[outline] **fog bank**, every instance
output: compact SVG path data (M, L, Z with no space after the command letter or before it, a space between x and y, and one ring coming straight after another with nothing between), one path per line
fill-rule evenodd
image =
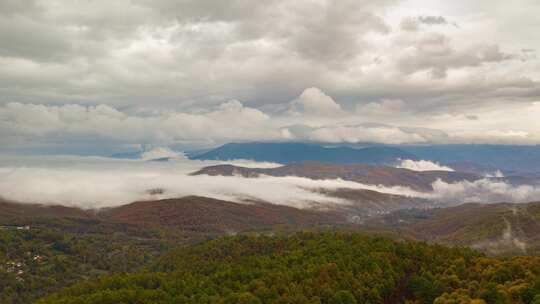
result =
M332 190L340 188L366 189L401 195L423 195L404 187L385 187L373 185L365 185L353 182L340 180L316 180L298 177L275 177L263 176L259 178L249 178L224 176L188 175L204 166L219 164L224 162L206 161L194 161L181 158L166 162L160 162L136 160L123 160L94 157L24 157L0 157L0 196L6 199L30 203L57 204L68 206L75 206L87 209L116 206L139 200L147 200L179 197L189 195L197 195L234 201L240 201L244 199L253 199L302 208L308 207L316 202L322 204L348 204L345 200L330 197L311 191L315 189L325 189ZM259 164L249 161L236 161L232 164L243 166L255 166ZM164 192L157 195L148 192L154 189L160 189ZM262 163L267 167L276 164Z
M261 176L257 178L246 178L238 176L226 176L188 175L205 166L220 164L224 162L189 160L181 156L169 161L125 160L99 157L56 156L38 157L0 156L0 197L25 203L57 204L88 209L117 206L135 201L174 198L190 195L197 195L239 202L249 199L260 200L272 203L302 208L308 208L315 205L338 204L350 204L350 201L326 196L315 190L334 190L342 188L371 190L389 194L429 199L438 205L454 205L467 202L493 203L498 202L528 202L540 199L540 187L529 185L514 186L502 181L487 178L471 182L446 183L440 180L433 182L433 192L417 192L405 186L390 187L379 185L369 185L339 179L325 180L316 180L300 177L281 177ZM239 166L266 167L279 166L279 164L253 162L245 161L225 162Z

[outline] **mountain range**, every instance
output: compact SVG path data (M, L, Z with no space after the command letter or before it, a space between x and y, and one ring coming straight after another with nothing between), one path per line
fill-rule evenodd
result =
M333 146L311 143L281 143L252 142L248 143L229 143L210 150L192 151L187 155L192 159L207 160L221 160L248 159L258 161L275 162L285 164L307 161L315 161L346 164L353 163L378 164L393 164L400 160L408 159L415 160L424 159L447 165L454 166L460 171L472 171L478 173L494 172L498 170L511 174L516 172L535 173L540 173L540 146L462 144L448 145L406 145L388 146L374 145L361 147Z
M209 151L204 152L200 154L193 154L189 157L193 159L206 160L222 160L245 159L257 161L261 161L281 163L285 164L308 161L315 161L331 163L356 163L385 164L392 163L399 159L418 159L412 154L395 147L389 147L381 146L358 148L360 149L343 146L336 147L302 143L229 143Z
M307 210L261 202L251 202L239 203L198 196L188 196L183 198L135 202L117 207L92 210L83 210L75 207L51 206L36 204L27 204L5 201L0 201L0 225L11 226L39 225L46 223L50 224L63 219L69 219L82 227L89 222L104 225L117 225L123 229L127 227L141 229L151 228L163 229L184 234L193 239L199 236L208 236L254 230L270 229L276 226L287 226L299 228L342 223L346 222L345 214L333 211L322 212Z

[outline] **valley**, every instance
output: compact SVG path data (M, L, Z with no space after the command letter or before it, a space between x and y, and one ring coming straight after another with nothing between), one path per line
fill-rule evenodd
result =
M1 302L13 304L40 303L99 303L110 301L148 301L148 295L157 303L176 301L187 303L225 303L286 301L291 296L299 303L321 300L330 303L341 297L360 298L378 303L400 301L453 301L457 299L478 300L495 296L525 300L536 293L536 272L519 274L520 280L500 279L507 287L494 289L488 277L479 278L463 272L456 273L461 283L448 284L447 273L434 274L426 271L425 257L435 253L434 259L453 258L449 262L436 261L449 267L462 267L462 259L470 267L513 267L522 262L536 269L540 252L540 203L529 201L504 202L505 198L524 200L534 196L538 178L532 173L514 172L510 175L485 173L491 170L468 163L452 168L424 161L407 160L414 167L401 166L398 159L383 163L341 163L310 160L283 164L238 162L226 163L184 160L170 149L144 152L155 157L120 162L118 169L108 169L107 173L124 171L132 163L138 166L118 178L144 177L136 183L144 184L147 176L170 176L138 189L141 199L91 208L76 204L32 203L4 199L0 200L0 262ZM184 263L196 252L211 250L217 254L214 265L199 260L200 266L227 271L230 262L249 265L254 261L235 254L234 247L256 260L268 261L278 269L282 266L270 247L280 244L279 254L291 258L314 243L325 246L338 246L345 259L350 259L341 244L353 240L359 251L385 244L380 250L402 246L388 262L364 252L370 264L381 262L380 267L395 259L420 260L389 268L378 282L388 280L388 287L364 285L366 280L350 281L350 274L338 272L337 277L364 290L358 294L335 293L342 288L329 281L327 291L319 293L320 285L309 285L324 271L320 262L312 264L317 270L292 290L265 281L266 276L297 278L299 274L266 270L250 279L241 277L253 271L246 269L234 269L230 279L234 284L222 290L216 284L218 272L201 273ZM177 290L164 281L191 283L192 276L213 286L211 291L198 288ZM189 195L174 194L182 187L178 183L213 186ZM316 259L336 260L324 249ZM479 285L468 288L469 280L477 281ZM423 286L430 279L435 286ZM527 282L517 291L519 282ZM163 159L162 152L172 156ZM85 193L87 202L93 197ZM250 256L252 248L259 248ZM303 252L301 260L308 259Z

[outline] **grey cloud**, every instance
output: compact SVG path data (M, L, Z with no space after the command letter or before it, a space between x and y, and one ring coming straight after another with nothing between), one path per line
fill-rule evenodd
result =
M410 74L420 71L430 71L434 78L445 78L449 69L457 69L465 67L476 67L490 63L497 63L509 60L516 59L515 55L505 53L501 51L498 45L478 45L472 46L466 49L455 49L447 36L440 34L430 34L424 36L414 44L410 50L399 59L398 64L401 71Z
M445 132L441 130L432 129L423 127L399 127L403 132L411 134L416 134L422 137L427 142L436 144L439 143L445 143L449 141L449 135Z
M441 16L430 16L429 15L425 16L409 17L403 19L400 24L401 29L407 31L416 31L420 30L423 25L431 26L438 25L452 25L458 27L457 23L448 21L445 17Z
M405 83L395 77L383 82L369 74L358 73L362 66L354 63L354 59L365 54L371 58L372 46L363 36L369 33L384 36L391 29L379 15L376 9L389 7L397 1L284 2L206 1L116 1L112 3L93 1L75 5L71 3L55 6L48 2L41 2L26 13L19 4L18 14L3 20L11 26L4 26L4 41L0 46L3 66L0 70L2 96L0 102L21 101L59 103L75 101L90 103L104 102L120 106L141 105L151 100L158 107L179 107L217 103L223 100L236 98L257 106L290 100L300 91L309 86L321 87L350 105L353 100L391 98L421 99L422 91L409 92ZM434 76L443 77L451 63L445 63L429 54L433 58L418 62L406 58L400 68L408 73L421 69L431 69ZM485 60L496 60L499 54L486 52ZM383 62L393 62L395 58L377 57Z
M316 18L311 18L314 16L306 16L305 21L299 24L300 26L292 31L292 44L294 49L310 58L328 60L337 60L350 58L361 52L365 47L362 41L362 34L372 31L382 33L387 33L390 29L381 18L371 13L364 10L363 2L343 1L336 5L330 5L317 12Z
M416 133L406 131L398 127L376 124L378 125L360 124L358 125L329 125L317 127L299 126L295 126L287 128L291 135L291 139L296 140L304 140L317 142L334 143L349 143L353 144L362 143L404 144L405 143L425 143L426 139L422 136Z
M386 111L397 106L390 104L375 105L383 100L402 100L406 103L394 112L421 117L450 110L465 112L470 105L497 107L510 101L527 103L540 97L537 59L531 49L538 49L535 41L513 40L499 36L488 40L480 25L486 21L467 11L460 20L458 14L435 9L433 15L423 15L410 19L427 31L395 31L402 17L392 18L401 0L375 1L210 1L136 0L100 1L6 1L0 3L0 105L13 102L49 105L79 104L83 106L104 104L129 116L141 108L192 114L213 112L224 100L241 100L245 107L261 111L266 115L280 116L305 88L316 87L332 98L345 113L370 104L372 110ZM285 121L282 125L308 124L314 127L334 122L312 121ZM366 120L360 110L358 120L341 123L354 126ZM210 141L213 139L186 137L183 141ZM502 17L490 11L486 15L495 20ZM353 132L342 128L339 138ZM453 27L454 18L460 22L460 28ZM272 128L278 134L280 125Z
M0 56L31 58L37 60L58 60L72 54L73 48L72 44L66 39L66 35L70 34L63 29L52 26L46 26L29 18L14 17L8 19L4 18L0 19L0 41L2 41L0 48Z
M419 16L418 19L421 23L428 24L448 24L448 21L442 16Z
M0 2L0 16L12 16L25 14L25 15L38 12L40 8L36 0L4 0Z

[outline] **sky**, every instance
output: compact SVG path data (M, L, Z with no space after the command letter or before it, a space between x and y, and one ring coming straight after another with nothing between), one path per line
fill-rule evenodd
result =
M0 5L0 153L50 153L107 155L115 151L131 150L144 145L190 148L209 147L232 141L311 141L332 143L431 144L467 143L518 144L540 144L540 41L538 37L540 2L535 0L502 1L382 0L298 1L123 0L113 1L1 0Z

